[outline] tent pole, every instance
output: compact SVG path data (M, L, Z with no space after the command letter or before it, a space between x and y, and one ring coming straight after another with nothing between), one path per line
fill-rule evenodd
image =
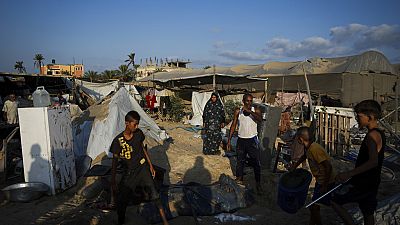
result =
M283 96L284 88L284 84L285 80L284 82L284 76L282 76L282 81L281 96L281 104L283 107Z
M266 80L264 84L264 103L267 103L267 101L268 95L267 97L268 93L268 81Z
M216 89L216 67L214 63L213 68L213 90L215 93Z
M309 84L307 77L306 71L304 67L304 63L303 62L302 67L304 74L306 84L307 92L309 98L310 114L310 121L313 121L314 113L313 105L310 91Z

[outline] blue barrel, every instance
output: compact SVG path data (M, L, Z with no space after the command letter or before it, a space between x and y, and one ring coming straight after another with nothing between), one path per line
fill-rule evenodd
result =
M300 168L288 173L283 174L279 180L278 189L278 204L285 212L293 214L297 212L301 208L304 206L307 197L308 189L312 179L311 173L304 169Z

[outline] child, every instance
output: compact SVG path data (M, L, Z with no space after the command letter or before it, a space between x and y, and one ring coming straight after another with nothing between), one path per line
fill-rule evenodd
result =
M336 180L340 182L343 182L350 179L349 184L350 184L348 192L342 195L336 194L332 200L332 206L341 218L344 220L345 224L354 224L352 218L346 210L341 205L352 202L358 203L364 218L364 224L367 225L374 224L374 214L377 204L376 196L380 182L380 175L384 156L385 142L385 136L383 131L378 128L378 120L381 116L381 108L378 102L371 100L365 100L354 106L355 115L360 129L363 128L367 128L368 132L361 145L354 169L337 175Z
M126 127L124 131L115 137L111 145L110 150L113 154L112 169L112 178L111 182L113 195L117 195L117 204L118 224L123 224L125 221L125 217L126 209L135 189L139 185L149 187L151 194L150 193L151 200L156 201L156 203L163 221L164 225L168 225L159 197L159 195L155 187L153 179L155 175L155 172L146 151L144 150L143 143L145 137L142 131L138 127L140 119L140 115L135 111L129 111L125 117L125 123ZM119 160L121 160L123 172L122 178L117 189L116 180L116 170Z
M305 152L296 163L292 165L291 170L296 168L307 159L312 175L315 177L316 181L313 195L312 200L315 200L334 187L334 181L335 175L330 162L330 157L326 152L321 145L312 141L311 132L308 127L300 127L297 131L296 136L298 139L299 143L303 144L305 148ZM319 203L330 206L330 195L327 195L316 203L311 206L310 209L311 214L310 217L310 225L317 225L322 224L321 220Z

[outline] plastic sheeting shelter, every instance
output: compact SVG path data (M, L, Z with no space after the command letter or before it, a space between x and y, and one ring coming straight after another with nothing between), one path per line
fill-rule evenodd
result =
M104 119L100 118L94 118L94 121L86 120L81 123L74 126L74 147L75 155L79 156L86 155L90 156L93 159L100 154L104 152L108 153L113 138L125 129L125 121L124 119L127 112L134 110L138 112L141 117L139 127L143 132L147 138L151 138L159 142L164 141L167 137L165 131L160 129L153 119L150 118L143 110L137 102L123 86L112 96L111 100L102 103L106 111L106 116Z
M173 88L178 88L182 89L187 88L191 88L195 86L200 88L204 90L211 89L215 78L215 83L219 90L237 89L244 85L245 85L248 90L251 90L253 84L262 82L263 83L268 79L262 78L253 77L254 73L247 73L248 70L243 69L241 70L234 70L231 68L217 67L214 74L213 69L202 69L180 70L168 72L162 72L156 73L152 76L146 77L138 81L141 82L145 82L149 81L154 82L164 87ZM254 68L251 66L244 66L240 66L241 67L246 67Z
M96 83L75 79L75 81L76 85L80 87L83 91L97 101L101 100L112 92L118 91L119 81L115 81L104 83ZM125 88L131 93L135 95L139 95L139 93L136 89L134 85L124 84ZM71 89L73 84L71 80L66 79L66 85Z
M366 99L373 99L378 100L380 96L389 96L394 95L393 86L396 81L398 74L395 68L382 53L374 51L368 51L358 55L334 58L312 58L305 62L272 62L268 63L263 66L265 73L257 77L268 78L268 92L285 91L297 92L298 90L305 91L306 87L304 76L304 71L306 72L311 92L320 95L326 95L336 99L340 99L344 106L348 106L359 102Z

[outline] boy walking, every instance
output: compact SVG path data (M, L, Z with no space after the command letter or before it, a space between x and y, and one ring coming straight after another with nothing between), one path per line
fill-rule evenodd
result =
M126 127L124 131L115 137L111 145L110 150L113 154L112 169L112 178L111 183L112 187L113 197L117 196L117 204L118 224L123 224L125 221L125 215L128 204L130 201L137 186L139 185L148 187L150 191L150 197L152 201L155 201L164 224L164 225L168 225L160 199L153 180L155 173L147 153L144 149L143 144L145 137L142 131L138 127L140 119L140 115L135 111L129 111L125 117L125 123ZM123 172L121 181L117 188L116 181L116 168L119 161L121 161Z
M298 139L299 143L303 144L305 148L305 152L296 163L291 166L290 170L294 170L296 168L307 159L312 174L315 178L316 181L314 191L312 198L313 201L320 197L328 191L334 187L334 183L335 175L331 165L329 156L322 146L317 143L313 142L313 138L311 136L311 130L307 127L300 127L297 131L296 136ZM310 225L318 225L322 224L320 213L320 204L330 206L331 195L327 195L316 203L310 207Z
M354 202L358 203L364 218L364 225L370 225L375 223L374 214L377 204L377 200L376 198L381 178L380 177L382 165L384 157L384 151L386 142L384 132L378 128L378 121L381 117L381 108L378 102L371 100L365 100L357 104L354 109L359 128L367 128L368 132L361 145L354 169L337 175L336 180L340 182L343 182L351 178L349 191L342 195L336 194L332 201L332 205L335 210L347 225L354 224L354 222L349 214L342 206L347 203Z

